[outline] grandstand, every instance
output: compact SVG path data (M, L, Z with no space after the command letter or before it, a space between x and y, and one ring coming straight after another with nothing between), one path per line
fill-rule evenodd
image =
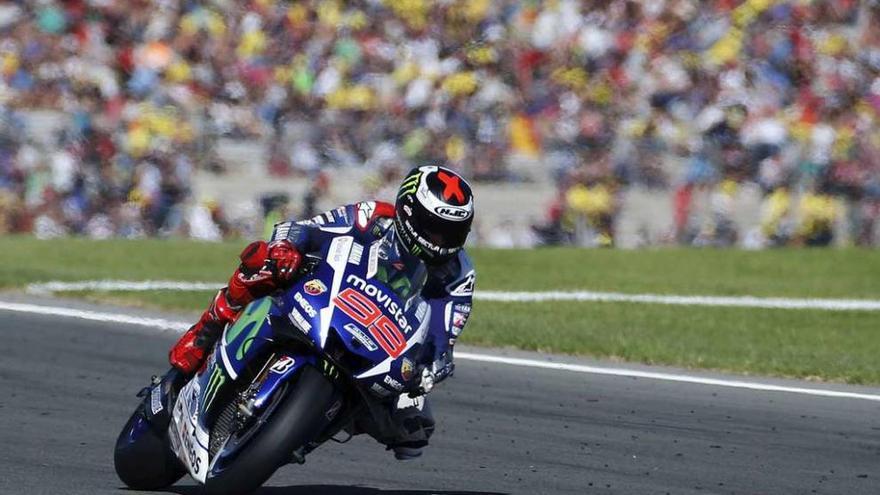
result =
M830 0L500 1L331 1L47 1L15 1L0 6L0 116L0 231L97 237L188 236L211 239L261 232L265 213L301 215L309 210L368 196L387 196L390 185L412 164L443 161L474 180L482 210L476 242L500 246L563 243L590 246L676 244L750 247L843 244L876 245L880 198L880 7L875 1ZM287 207L268 200L277 192L289 195Z

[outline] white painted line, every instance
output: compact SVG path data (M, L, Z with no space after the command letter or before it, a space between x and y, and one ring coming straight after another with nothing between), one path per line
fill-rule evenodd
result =
M175 291L189 291L216 290L223 286L223 283L201 282L155 281L94 280L93 280L89 281L68 282L56 281L30 284L26 288L27 292L33 294L49 294L57 292L94 291L152 291L156 290Z
M772 392L782 392L825 397L860 399L880 402L880 395L867 394L821 389L785 386L743 381L707 378L689 375L644 371L620 368L610 368L562 363L461 352L455 352L455 358L487 363L494 363L525 367L593 374L635 378L641 378L704 385Z
M630 294L607 292L579 291L517 292L489 291L478 291L473 295L476 300L500 302L515 302L526 303L556 301L595 302L619 302L668 305L774 309L840 311L880 311L880 301L863 299L778 298L745 296L696 296L649 294ZM205 291L218 289L223 283L168 281L144 281L97 280L93 281L67 282L56 281L29 285L27 291L33 294L50 294L56 292L85 291Z
M807 309L831 311L880 311L880 301L874 300L842 299L831 299L767 298L748 296L692 296L645 294L631 294L582 291L564 292L560 291L544 292L517 292L477 291L474 298L478 300L512 302L580 301L593 302L621 302L672 305L779 309Z
M784 386L735 380L715 379L689 375L644 371L621 368L600 367L488 355L484 354L464 352L456 352L456 358L478 362L571 372L646 379L760 391L790 393L820 397L854 399L880 402L880 395L838 391L834 390ZM137 317L121 314L72 309L68 308L6 302L0 301L0 310L16 312L67 317L92 321L135 325L170 331L181 332L187 329L190 325L184 322L179 322L162 319Z
M66 317L99 322L117 323L129 325L135 325L168 331L182 332L191 326L186 323L156 318L148 318L118 314L68 308L8 302L0 301L0 310L16 312Z

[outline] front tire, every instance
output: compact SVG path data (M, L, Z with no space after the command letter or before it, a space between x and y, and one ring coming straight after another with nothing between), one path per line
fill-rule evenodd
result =
M114 452L114 465L118 478L129 487L138 490L155 490L167 487L175 483L185 474L185 470L171 450L167 430L159 431L146 419L142 403L130 417L117 439Z
M271 477L278 468L289 462L292 454L295 450L313 440L330 423L324 414L337 396L334 386L326 377L312 366L303 367L301 374L290 391L260 431L258 431L230 465L218 474L209 473L205 485L205 492L210 495L238 495L253 492Z

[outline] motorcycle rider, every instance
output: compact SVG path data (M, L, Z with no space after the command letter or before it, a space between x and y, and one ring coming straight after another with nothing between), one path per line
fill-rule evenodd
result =
M434 421L423 395L454 372L453 347L470 315L475 278L474 268L463 247L473 221L474 201L470 186L459 174L442 166L424 166L412 169L401 184L395 204L368 201L345 206L323 213L308 220L283 222L276 225L269 242L259 241L251 243L240 254L241 263L229 280L227 287L220 290L196 324L186 331L169 352L170 364L186 376L191 376L202 367L226 324L234 321L239 313L249 302L284 288L293 280L304 256L334 236L351 235L367 243L387 235L394 236L396 246L402 256L413 256L425 263L428 275L422 294L431 309L428 344L433 350L423 363L420 375L411 389L401 394L389 409L389 420L381 427L373 418L365 417L355 423L354 433L366 432L392 449L399 460L418 457L433 431Z

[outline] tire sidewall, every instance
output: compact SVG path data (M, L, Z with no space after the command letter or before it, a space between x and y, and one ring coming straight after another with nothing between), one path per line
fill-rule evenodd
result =
M142 403L129 418L117 439L114 450L114 468L120 480L131 488L141 490L155 490L164 488L173 484L181 478L186 472L182 465L172 451L170 445L167 428L161 430L150 424L144 413L144 406ZM134 442L128 441L128 436L138 422L147 422L146 428Z
M266 423L254 436L226 469L215 476L209 472L205 485L205 492L211 495L225 495L249 493L260 487L281 466L289 462L291 454L298 448L312 441L330 423L324 414L338 395L332 383L315 368L308 366L303 368L293 387L288 388L288 392Z

